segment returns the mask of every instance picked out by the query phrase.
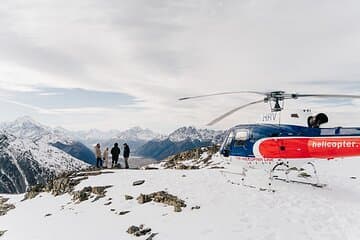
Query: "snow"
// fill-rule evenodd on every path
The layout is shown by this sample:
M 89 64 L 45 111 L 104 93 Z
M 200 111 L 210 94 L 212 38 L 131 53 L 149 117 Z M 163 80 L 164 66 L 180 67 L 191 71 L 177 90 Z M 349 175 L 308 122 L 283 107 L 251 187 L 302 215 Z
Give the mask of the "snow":
M 10 144 L 9 149 L 12 154 L 22 154 L 27 151 L 31 152 L 32 155 L 37 162 L 43 167 L 52 171 L 57 174 L 66 171 L 70 171 L 88 167 L 86 163 L 73 157 L 61 150 L 48 144 L 47 141 L 40 141 L 36 143 L 29 139 L 23 138 L 13 138 L 13 140 L 9 142 Z
M 19 138 L 26 139 L 30 139 L 35 142 L 52 143 L 61 142 L 65 144 L 71 144 L 74 140 L 68 135 L 66 131 L 62 131 L 59 127 L 54 129 L 50 127 L 43 125 L 40 123 L 27 116 L 16 119 L 16 120 L 12 122 L 0 123 L 0 129 L 4 132 L 13 135 Z
M 44 193 L 34 199 L 21 202 L 22 195 L 12 195 L 10 201 L 16 204 L 16 209 L 9 212 L 6 216 L 0 217 L 0 230 L 8 230 L 2 238 L 9 240 L 32 239 L 40 240 L 87 239 L 146 239 L 147 236 L 136 238 L 126 233 L 128 226 L 144 224 L 158 234 L 154 239 L 286 239 L 360 239 L 360 176 L 359 172 L 360 162 L 359 157 L 345 160 L 329 161 L 319 161 L 317 165 L 321 181 L 328 186 L 324 188 L 317 188 L 307 185 L 275 181 L 273 185 L 274 192 L 264 191 L 229 183 L 229 178 L 235 182 L 240 182 L 241 175 L 224 175 L 221 171 L 238 172 L 237 162 L 225 162 L 226 169 L 174 170 L 112 170 L 114 173 L 90 177 L 75 188 L 79 190 L 86 186 L 95 186 L 114 185 L 107 190 L 106 197 L 94 202 L 90 200 L 78 204 L 72 203 L 70 195 L 64 195 L 56 197 Z M 134 200 L 125 201 L 124 194 L 136 197 L 141 193 L 150 193 L 164 190 L 186 201 L 187 206 L 181 213 L 175 213 L 172 207 L 152 202 L 141 205 Z M 268 175 L 261 168 L 247 171 L 252 185 L 266 185 Z M 141 179 L 147 180 L 144 184 L 139 186 L 132 186 L 132 182 Z M 109 210 L 114 208 L 116 212 L 128 210 L 130 213 L 120 216 Z M 112 198 L 110 206 L 104 206 L 108 198 Z M 190 210 L 195 206 L 201 206 L 196 210 Z M 45 217 L 50 212 L 51 216 Z

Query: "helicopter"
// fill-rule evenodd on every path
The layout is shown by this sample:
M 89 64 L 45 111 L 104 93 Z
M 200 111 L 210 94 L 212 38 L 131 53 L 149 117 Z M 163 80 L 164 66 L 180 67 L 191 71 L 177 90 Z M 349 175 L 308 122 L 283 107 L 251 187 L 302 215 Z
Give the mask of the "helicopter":
M 319 113 L 315 114 L 309 109 L 304 109 L 296 111 L 288 111 L 284 110 L 284 102 L 289 99 L 310 98 L 342 98 L 359 99 L 360 95 L 328 94 L 311 94 L 289 93 L 282 91 L 261 92 L 255 91 L 236 91 L 232 92 L 225 92 L 180 98 L 180 101 L 192 99 L 222 95 L 239 94 L 249 93 L 263 96 L 263 98 L 240 106 L 225 113 L 211 121 L 206 125 L 211 126 L 219 122 L 234 113 L 242 109 L 261 103 L 268 103 L 271 111 L 262 115 L 258 123 L 237 125 L 227 130 L 225 139 L 220 148 L 219 153 L 224 157 L 242 161 L 246 163 L 247 167 L 252 168 L 260 166 L 270 169 L 270 179 L 274 179 L 274 171 L 280 166 L 285 167 L 286 173 L 286 179 L 277 179 L 289 181 L 288 175 L 290 171 L 294 170 L 302 169 L 301 166 L 308 164 L 312 167 L 317 180 L 314 186 L 323 186 L 319 182 L 315 165 L 314 160 L 329 160 L 333 159 L 360 156 L 360 127 L 346 127 L 324 128 L 321 126 L 329 121 L 328 116 L 324 113 Z

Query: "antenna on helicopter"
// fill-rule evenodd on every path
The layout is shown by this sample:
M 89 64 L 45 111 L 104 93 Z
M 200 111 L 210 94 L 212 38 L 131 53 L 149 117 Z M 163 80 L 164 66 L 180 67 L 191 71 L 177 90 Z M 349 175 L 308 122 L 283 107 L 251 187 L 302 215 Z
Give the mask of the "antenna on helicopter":
M 213 125 L 237 111 L 242 109 L 262 102 L 266 103 L 270 102 L 270 107 L 272 112 L 281 112 L 284 108 L 284 101 L 287 99 L 296 99 L 304 97 L 327 98 L 355 98 L 360 99 L 360 95 L 354 95 L 332 94 L 309 94 L 287 93 L 283 91 L 262 92 L 254 91 L 234 91 L 232 92 L 225 92 L 217 93 L 202 95 L 188 97 L 184 97 L 179 99 L 180 101 L 198 98 L 208 97 L 222 95 L 238 94 L 251 93 L 265 96 L 263 99 L 251 102 L 233 109 L 225 113 L 207 124 L 209 126 Z

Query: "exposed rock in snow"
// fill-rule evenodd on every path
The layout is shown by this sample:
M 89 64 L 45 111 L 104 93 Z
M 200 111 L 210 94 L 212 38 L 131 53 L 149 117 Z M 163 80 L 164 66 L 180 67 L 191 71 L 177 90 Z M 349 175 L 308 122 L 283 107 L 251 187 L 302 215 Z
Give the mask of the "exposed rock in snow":
M 212 168 L 223 168 L 226 161 L 221 159 L 220 157 L 214 158 L 212 157 L 216 155 L 219 156 L 218 152 L 220 147 L 217 145 L 207 147 L 203 147 L 183 152 L 174 155 L 169 157 L 163 161 L 159 163 L 155 164 L 151 164 L 143 167 L 143 169 L 191 169 Z
M 136 226 L 133 225 L 128 228 L 127 233 L 128 233 L 137 237 L 143 236 L 151 232 L 152 231 L 151 228 L 144 228 L 144 225 Z
M 138 203 L 143 204 L 152 201 L 165 204 L 167 205 L 174 206 L 174 211 L 176 212 L 180 212 L 183 210 L 180 208 L 186 207 L 185 201 L 180 199 L 176 196 L 170 194 L 165 191 L 158 191 L 160 192 L 156 192 L 149 194 L 140 194 L 138 198 L 137 199 Z
M 136 186 L 141 185 L 146 182 L 144 181 L 146 180 L 138 180 L 133 182 L 133 186 Z
M 0 230 L 0 237 L 4 235 L 7 231 L 5 230 Z
M 0 216 L 2 216 L 6 214 L 7 214 L 7 212 L 13 209 L 15 209 L 15 206 L 12 204 L 7 203 L 9 199 L 8 198 L 4 198 L 0 196 Z
M 105 196 L 105 189 L 106 189 L 112 186 L 96 187 L 88 187 L 90 186 L 85 187 L 80 191 L 74 192 L 74 188 L 82 181 L 88 179 L 89 176 L 97 176 L 103 174 L 114 173 L 109 171 L 96 171 L 88 170 L 90 171 L 74 172 L 66 172 L 55 178 L 50 180 L 45 184 L 38 184 L 32 187 L 27 191 L 25 195 L 24 200 L 34 198 L 41 193 L 48 192 L 55 196 L 64 195 L 62 194 L 68 193 L 73 195 L 73 200 L 80 200 L 82 201 L 87 200 L 91 193 L 97 195 L 98 199 Z
M 75 191 L 71 193 L 73 196 L 73 201 L 77 203 L 88 200 L 91 196 L 93 193 L 95 196 L 95 200 L 94 198 L 93 202 L 105 197 L 106 191 L 106 189 L 112 187 L 110 186 L 97 186 L 93 187 L 89 186 L 88 187 L 84 187 L 83 189 L 79 191 Z M 105 204 L 110 206 L 111 202 L 109 202 Z

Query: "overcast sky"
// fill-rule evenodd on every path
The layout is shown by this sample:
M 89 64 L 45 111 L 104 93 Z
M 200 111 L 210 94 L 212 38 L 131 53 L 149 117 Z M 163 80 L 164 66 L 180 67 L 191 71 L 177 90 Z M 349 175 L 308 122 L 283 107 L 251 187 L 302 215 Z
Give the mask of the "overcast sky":
M 260 98 L 252 95 L 208 98 L 196 101 L 178 102 L 178 97 L 210 93 L 218 91 L 251 90 L 263 91 L 282 90 L 301 92 L 360 94 L 360 2 L 355 0 L 305 0 L 299 1 L 277 0 L 230 0 L 226 1 L 204 0 L 199 1 L 189 0 L 180 1 L 160 0 L 75 0 L 2 0 L 0 7 L 0 107 L 2 111 L 0 121 L 7 121 L 23 115 L 28 115 L 45 124 L 73 129 L 87 129 L 91 128 L 108 129 L 114 128 L 121 129 L 139 125 L 163 132 L 167 132 L 184 125 L 202 126 L 219 115 L 234 107 Z M 345 114 L 357 114 L 360 103 L 353 101 L 298 101 L 289 103 L 289 108 L 314 107 L 320 111 L 327 110 L 347 116 L 335 119 L 347 120 L 350 125 L 360 125 L 359 116 L 350 118 Z M 215 128 L 226 128 L 243 121 L 253 121 L 266 107 L 261 105 L 236 114 L 215 126 Z

